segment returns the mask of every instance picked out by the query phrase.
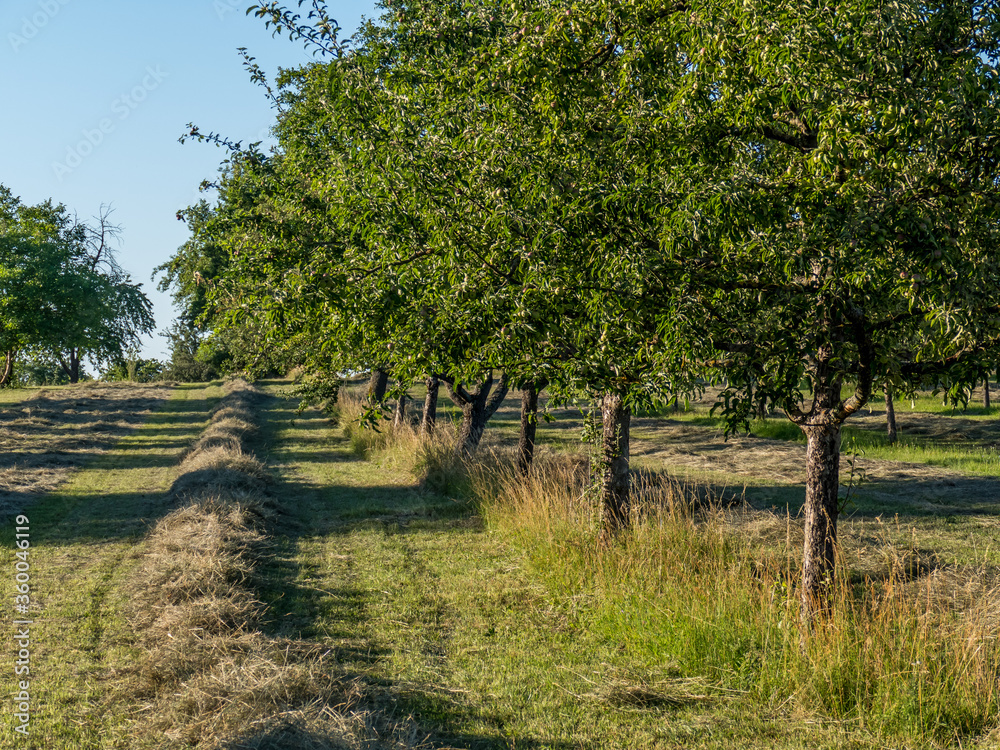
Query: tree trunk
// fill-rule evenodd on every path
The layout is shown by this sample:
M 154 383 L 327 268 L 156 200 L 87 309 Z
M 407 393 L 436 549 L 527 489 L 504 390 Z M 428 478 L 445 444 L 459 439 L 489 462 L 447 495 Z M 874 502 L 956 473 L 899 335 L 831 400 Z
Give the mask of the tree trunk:
M 394 413 L 392 425 L 393 430 L 398 430 L 406 423 L 406 406 L 407 396 L 404 391 L 399 397 L 397 401 Z
M 807 437 L 805 523 L 805 533 L 801 600 L 803 621 L 808 624 L 830 610 L 830 596 L 836 560 L 837 522 L 839 507 L 839 470 L 841 439 L 841 423 L 834 422 L 825 424 L 801 426 Z
M 603 477 L 601 492 L 601 542 L 610 541 L 629 525 L 630 513 L 630 470 L 629 466 L 630 426 L 631 413 L 619 394 L 607 393 L 602 399 L 603 431 L 602 435 Z
M 521 396 L 521 417 L 517 459 L 518 472 L 524 477 L 528 476 L 532 464 L 536 440 L 538 395 L 545 383 L 530 382 L 523 386 Z
M 16 355 L 16 350 L 7 350 L 5 357 L 5 362 L 2 374 L 0 374 L 0 388 L 9 385 L 12 379 L 14 368 L 14 362 Z
M 445 381 L 449 395 L 456 404 L 462 409 L 463 419 L 455 449 L 455 453 L 463 458 L 467 458 L 474 454 L 481 440 L 487 423 L 506 396 L 509 387 L 507 375 L 504 373 L 494 389 L 493 385 L 494 379 L 491 373 L 474 391 L 468 391 L 462 384 Z
M 463 418 L 459 431 L 455 452 L 463 458 L 469 458 L 474 454 L 482 438 L 488 420 L 481 402 L 470 402 L 462 407 Z
M 436 376 L 425 379 L 426 391 L 420 431 L 421 435 L 430 437 L 433 434 L 436 421 L 436 411 L 440 382 Z
M 991 402 L 990 383 L 989 377 L 984 379 L 983 390 L 983 404 L 984 408 L 988 410 L 991 406 Z
M 371 374 L 368 387 L 367 398 L 372 403 L 380 404 L 384 400 L 387 387 L 389 374 L 386 370 L 380 369 L 374 369 Z
M 793 406 L 789 415 L 805 434 L 807 439 L 803 570 L 800 594 L 803 639 L 817 620 L 828 614 L 832 605 L 837 557 L 837 521 L 839 510 L 839 476 L 842 426 L 845 420 L 864 406 L 871 397 L 876 358 L 876 350 L 866 318 L 860 310 L 849 306 L 844 314 L 852 324 L 851 331 L 858 350 L 857 375 L 854 393 L 846 400 L 842 399 L 843 376 L 835 365 L 836 344 L 841 343 L 839 331 L 834 331 L 833 342 L 820 345 L 813 359 L 812 388 L 814 396 L 808 412 Z M 821 329 L 834 328 L 828 316 Z
M 61 354 L 57 357 L 64 373 L 69 379 L 70 383 L 75 384 L 79 382 L 80 366 L 80 349 L 73 348 L 69 350 L 69 362 L 68 364 Z
M 755 401 L 756 418 L 762 421 L 769 417 L 769 411 L 766 399 L 766 397 L 758 392 Z
M 894 409 L 894 396 L 891 386 L 886 386 L 884 390 L 885 394 L 886 416 L 887 436 L 889 444 L 894 445 L 897 441 L 897 427 Z

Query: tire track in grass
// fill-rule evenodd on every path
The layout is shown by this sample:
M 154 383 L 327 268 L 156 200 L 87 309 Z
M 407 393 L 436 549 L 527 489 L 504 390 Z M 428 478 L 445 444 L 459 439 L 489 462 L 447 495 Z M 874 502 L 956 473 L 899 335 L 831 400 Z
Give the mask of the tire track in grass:
M 274 554 L 281 561 L 270 569 L 267 598 L 272 607 L 271 632 L 281 636 L 308 639 L 330 652 L 338 674 L 355 685 L 357 697 L 350 710 L 372 727 L 371 747 L 413 748 L 443 746 L 426 738 L 432 733 L 415 722 L 404 694 L 408 688 L 394 681 L 384 668 L 398 657 L 394 652 L 402 642 L 415 644 L 422 657 L 435 650 L 441 634 L 424 634 L 425 623 L 443 624 L 442 601 L 435 596 L 434 574 L 409 538 L 411 521 L 452 513 L 452 502 L 418 491 L 416 481 L 406 472 L 374 467 L 354 454 L 348 441 L 316 412 L 299 417 L 287 401 L 273 414 L 268 435 L 272 465 L 280 480 L 275 488 L 276 502 L 287 511 Z
M 317 413 L 297 418 L 288 406 L 271 429 L 272 459 L 279 476 L 278 501 L 290 511 L 280 544 L 281 564 L 268 586 L 274 628 L 286 635 L 315 641 L 336 655 L 336 670 L 357 677 L 361 695 L 355 707 L 370 711 L 375 720 L 411 728 L 406 741 L 437 748 L 564 750 L 586 747 L 677 748 L 864 747 L 840 731 L 811 727 L 806 740 L 802 721 L 716 696 L 706 697 L 698 679 L 687 681 L 663 655 L 631 654 L 625 643 L 595 625 L 590 599 L 601 592 L 586 592 L 567 598 L 552 594 L 518 552 L 496 534 L 484 533 L 470 514 L 457 518 L 448 501 L 418 490 L 415 480 L 382 453 L 366 460 L 354 454 L 349 440 Z
M 523 735 L 515 740 L 503 736 L 506 715 L 481 704 L 468 683 L 467 644 L 452 644 L 456 624 L 470 617 L 458 610 L 485 594 L 494 569 L 494 551 L 506 569 L 511 555 L 486 537 L 479 522 L 449 499 L 421 490 L 409 470 L 355 456 L 349 440 L 317 413 L 296 417 L 289 407 L 273 434 L 271 456 L 282 479 L 278 489 L 294 514 L 282 546 L 283 578 L 272 583 L 278 626 L 290 633 L 290 620 L 301 624 L 296 636 L 314 639 L 337 654 L 338 668 L 359 677 L 363 705 L 385 726 L 394 727 L 401 746 L 507 748 L 512 741 L 522 748 L 540 747 L 537 741 Z

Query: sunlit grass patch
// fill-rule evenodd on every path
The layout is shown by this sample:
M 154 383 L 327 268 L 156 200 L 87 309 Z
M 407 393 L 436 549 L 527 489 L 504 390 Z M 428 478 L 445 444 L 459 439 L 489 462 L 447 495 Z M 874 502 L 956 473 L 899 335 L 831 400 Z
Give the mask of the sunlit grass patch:
M 833 617 L 808 635 L 801 630 L 796 589 L 800 551 L 791 519 L 772 518 L 783 527 L 762 546 L 758 516 L 742 518 L 705 504 L 673 482 L 640 483 L 632 529 L 610 548 L 595 544 L 598 513 L 587 485 L 575 471 L 556 465 L 526 484 L 508 470 L 475 470 L 473 482 L 490 525 L 525 550 L 534 570 L 556 598 L 588 597 L 592 627 L 639 659 L 671 665 L 679 677 L 704 681 L 704 693 L 732 691 L 772 711 L 783 705 L 865 727 L 879 736 L 943 743 L 989 730 L 1000 707 L 993 685 L 1000 679 L 1000 651 L 993 632 L 1000 588 L 986 587 L 965 598 L 942 598 L 942 578 L 924 578 L 919 566 L 891 563 L 906 554 L 886 546 L 884 566 L 860 582 L 852 581 L 848 565 L 841 565 Z
M 124 616 L 124 583 L 137 561 L 136 549 L 149 524 L 170 510 L 163 501 L 182 453 L 203 427 L 208 409 L 222 393 L 216 386 L 201 384 L 166 388 L 87 386 L 50 389 L 46 399 L 65 396 L 74 400 L 72 419 L 125 422 L 129 428 L 113 435 L 113 444 L 92 450 L 79 448 L 84 459 L 73 471 L 61 476 L 57 491 L 19 498 L 19 509 L 30 518 L 33 610 L 32 693 L 35 702 L 31 725 L 32 745 L 57 750 L 103 745 L 126 747 L 130 708 L 113 702 L 139 652 Z M 40 432 L 31 439 L 72 450 L 73 429 L 64 434 Z M 0 528 L 0 539 L 6 547 L 12 544 L 13 524 Z M 116 410 L 129 410 L 144 402 L 147 411 L 117 415 Z M 76 438 L 85 446 L 90 435 L 76 431 Z M 0 591 L 8 599 L 7 579 L 2 579 Z
M 358 452 L 338 429 L 323 433 L 318 414 L 283 429 L 288 477 L 315 477 L 295 496 L 296 509 L 310 533 L 288 544 L 301 589 L 285 588 L 280 600 L 287 609 L 289 633 L 322 640 L 377 684 L 365 686 L 361 707 L 413 716 L 422 735 L 443 746 L 786 747 L 946 747 L 988 732 L 997 707 L 985 685 L 997 675 L 988 658 L 969 670 L 969 658 L 992 647 L 984 625 L 992 590 L 990 564 L 960 566 L 928 552 L 924 538 L 907 541 L 908 529 L 890 529 L 873 540 L 867 520 L 854 543 L 845 529 L 844 575 L 838 582 L 840 614 L 802 650 L 795 592 L 802 539 L 800 522 L 788 515 L 730 504 L 741 495 L 742 484 L 727 492 L 665 477 L 650 455 L 638 456 L 640 499 L 634 531 L 609 548 L 595 546 L 597 511 L 587 450 L 568 455 L 544 445 L 529 483 L 511 469 L 510 432 L 515 426 L 508 413 L 501 435 L 488 439 L 473 465 L 454 464 L 448 439 L 426 442 L 413 429 L 387 430 Z M 921 650 L 945 666 L 932 676 L 918 671 L 911 654 Z M 470 493 L 479 499 L 485 526 L 470 503 Z M 659 436 L 644 424 L 646 447 Z M 950 589 L 967 593 L 948 599 Z

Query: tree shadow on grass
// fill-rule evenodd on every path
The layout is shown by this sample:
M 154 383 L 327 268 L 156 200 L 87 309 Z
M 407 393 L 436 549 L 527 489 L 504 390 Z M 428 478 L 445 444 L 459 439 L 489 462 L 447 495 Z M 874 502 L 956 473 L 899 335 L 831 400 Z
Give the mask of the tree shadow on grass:
M 442 686 L 403 684 L 377 675 L 379 665 L 391 656 L 388 645 L 383 645 L 373 627 L 367 626 L 377 593 L 356 584 L 347 560 L 340 585 L 321 587 L 312 583 L 319 571 L 305 569 L 295 560 L 298 544 L 316 533 L 293 521 L 280 527 L 281 534 L 267 558 L 258 564 L 264 573 L 258 581 L 258 595 L 267 605 L 269 614 L 260 627 L 269 638 L 301 640 L 322 644 L 328 673 L 340 683 L 352 685 L 353 698 L 338 705 L 325 705 L 318 712 L 316 702 L 323 696 L 304 696 L 281 710 L 273 725 L 253 731 L 222 745 L 227 748 L 324 748 L 391 747 L 505 749 L 511 747 L 511 739 L 503 735 L 504 721 L 500 715 L 484 715 L 483 709 Z M 340 518 L 333 533 L 348 533 L 378 525 L 389 535 L 410 533 L 409 515 L 405 510 L 395 517 L 367 518 L 353 522 Z M 566 748 L 579 745 L 517 737 L 516 745 L 527 748 Z M 387 495 L 396 495 L 397 505 L 412 505 L 412 489 L 380 488 Z M 468 733 L 459 728 L 475 723 L 496 727 L 493 733 Z M 325 491 L 332 495 L 349 488 L 329 487 Z M 283 491 L 294 496 L 300 489 L 286 486 Z M 437 522 L 444 529 L 452 522 L 442 519 Z M 412 744 L 396 744 L 403 738 L 409 738 Z
M 341 536 L 376 529 L 391 537 L 452 528 L 457 524 L 467 525 L 475 518 L 470 505 L 456 503 L 408 485 L 365 486 L 317 485 L 298 481 L 291 475 L 274 488 L 278 505 L 288 507 L 273 530 L 275 540 L 266 559 L 259 561 L 258 595 L 270 612 L 260 628 L 270 639 L 301 639 L 323 645 L 332 675 L 340 682 L 354 686 L 354 698 L 340 706 L 326 705 L 317 717 L 316 705 L 306 696 L 278 713 L 275 724 L 246 733 L 223 746 L 228 748 L 361 747 L 478 748 L 492 750 L 511 747 L 511 738 L 504 736 L 504 719 L 498 714 L 492 716 L 457 692 L 449 692 L 444 686 L 403 684 L 379 675 L 379 666 L 391 657 L 390 647 L 376 630 L 371 610 L 382 593 L 365 587 L 349 554 L 328 564 L 339 565 L 334 586 L 327 571 L 304 568 L 298 556 L 299 546 L 317 537 Z M 518 736 L 516 745 L 525 748 L 568 748 L 578 746 Z M 263 444 L 276 440 L 281 424 L 288 424 L 277 404 L 272 428 L 261 435 Z M 281 449 L 281 460 L 288 462 L 300 461 L 301 451 Z M 317 437 L 318 444 L 343 453 L 345 445 Z M 462 729 L 474 724 L 496 729 L 470 733 Z
M 78 410 L 57 428 L 43 422 L 32 423 L 38 412 L 6 435 L 17 448 L 0 455 L 0 520 L 22 513 L 31 517 L 35 543 L 74 541 L 92 543 L 141 535 L 159 518 L 173 507 L 168 491 L 157 485 L 142 486 L 141 474 L 111 485 L 122 489 L 79 492 L 75 484 L 65 485 L 75 471 L 93 472 L 97 487 L 108 474 L 148 469 L 163 469 L 176 466 L 220 398 L 168 399 L 169 390 L 160 399 L 102 398 L 107 389 L 92 387 L 88 390 L 45 391 L 31 402 L 44 402 L 44 409 L 57 410 L 60 403 L 86 402 L 94 407 L 90 411 Z M 201 390 L 204 385 L 181 385 L 178 389 Z M 97 435 L 87 433 L 87 427 L 98 426 Z M 121 394 L 129 390 L 120 386 Z
M 422 740 L 418 747 L 457 747 L 496 750 L 513 746 L 570 748 L 581 745 L 505 735 L 504 717 L 443 686 L 403 684 L 374 678 L 367 665 L 378 664 L 383 653 L 374 634 L 337 656 L 339 675 L 362 686 L 361 711 L 368 711 L 370 726 L 387 727 L 410 720 L 420 729 L 414 736 Z M 999 481 L 990 477 L 968 477 L 934 480 L 928 477 L 900 475 L 862 484 L 848 505 L 846 518 L 873 520 L 885 515 L 900 516 L 901 520 L 956 515 L 996 517 Z M 467 507 L 452 518 L 436 517 L 430 503 L 411 488 L 328 487 L 324 491 L 338 498 L 329 505 L 330 519 L 314 534 L 349 533 L 377 524 L 383 526 L 386 534 L 409 534 L 417 528 L 416 522 L 442 529 L 472 515 Z M 746 487 L 710 481 L 676 479 L 666 472 L 642 471 L 636 473 L 639 481 L 671 483 L 693 499 L 693 508 L 736 511 L 742 506 L 760 516 L 770 515 L 776 526 L 788 521 L 798 525 L 805 487 L 800 483 L 759 483 Z M 333 624 L 327 633 L 301 633 L 309 638 L 356 639 L 356 623 L 367 620 L 371 593 L 349 585 L 325 592 L 296 586 L 296 581 L 309 576 L 297 567 L 289 550 L 287 566 L 279 572 L 280 583 L 273 584 L 272 599 L 280 593 L 283 604 L 293 599 L 301 605 L 300 624 L 306 628 L 318 619 Z M 231 742 L 228 748 L 292 747 L 297 740 L 307 747 L 357 747 L 302 725 L 289 724 Z M 933 570 L 931 551 L 915 547 L 911 576 L 916 578 Z M 858 584 L 872 580 L 871 575 L 856 572 L 848 579 Z M 297 530 L 287 530 L 288 550 L 295 548 Z M 291 484 L 286 490 L 294 496 L 311 490 Z M 711 446 L 711 456 L 726 451 L 726 446 Z M 463 728 L 477 724 L 487 729 L 471 733 Z
M 582 744 L 523 738 L 512 739 L 501 735 L 489 736 L 464 733 L 444 734 L 426 731 L 422 723 L 411 713 L 405 713 L 409 707 L 398 702 L 394 706 L 387 706 L 376 712 L 361 710 L 341 716 L 326 714 L 317 718 L 294 713 L 275 722 L 275 726 L 256 732 L 252 732 L 221 745 L 224 750 L 356 750 L 363 747 L 372 750 L 395 750 L 399 748 L 457 750 L 509 750 L 513 747 L 537 750 L 544 748 L 552 750 L 580 750 L 591 746 Z

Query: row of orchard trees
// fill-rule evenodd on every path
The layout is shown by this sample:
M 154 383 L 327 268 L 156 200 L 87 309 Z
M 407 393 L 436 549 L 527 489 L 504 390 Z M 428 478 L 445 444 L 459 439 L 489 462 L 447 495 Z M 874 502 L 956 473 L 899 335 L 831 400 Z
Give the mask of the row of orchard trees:
M 120 229 L 109 222 L 109 211 L 103 210 L 94 223 L 80 222 L 62 206 L 46 201 L 37 205 L 25 205 L 7 188 L 0 184 L 0 387 L 11 383 L 19 353 L 53 358 L 71 383 L 80 380 L 82 359 L 86 356 L 100 365 L 123 361 L 128 350 L 138 344 L 140 335 L 152 332 L 154 325 L 150 301 L 117 263 L 114 252 Z
M 629 519 L 628 435 L 630 410 L 692 393 L 711 382 L 723 385 L 719 407 L 735 429 L 761 404 L 780 407 L 807 435 L 806 540 L 801 597 L 807 618 L 824 609 L 835 558 L 841 425 L 881 387 L 903 394 L 928 381 L 959 389 L 979 377 L 1000 340 L 1000 220 L 997 44 L 1000 21 L 991 4 L 898 0 L 792 4 L 770 0 L 504 0 L 385 0 L 381 20 L 366 24 L 348 46 L 319 1 L 305 19 L 275 2 L 256 6 L 256 15 L 325 56 L 324 61 L 281 75 L 276 90 L 265 86 L 278 111 L 275 151 L 234 148 L 219 181 L 219 204 L 191 223 L 208 246 L 224 249 L 212 287 L 214 329 L 261 356 L 281 352 L 322 376 L 365 369 L 390 372 L 402 383 L 436 376 L 464 409 L 461 451 L 473 450 L 489 410 L 509 385 L 566 397 L 587 394 L 601 404 L 604 428 L 603 528 L 611 536 Z

